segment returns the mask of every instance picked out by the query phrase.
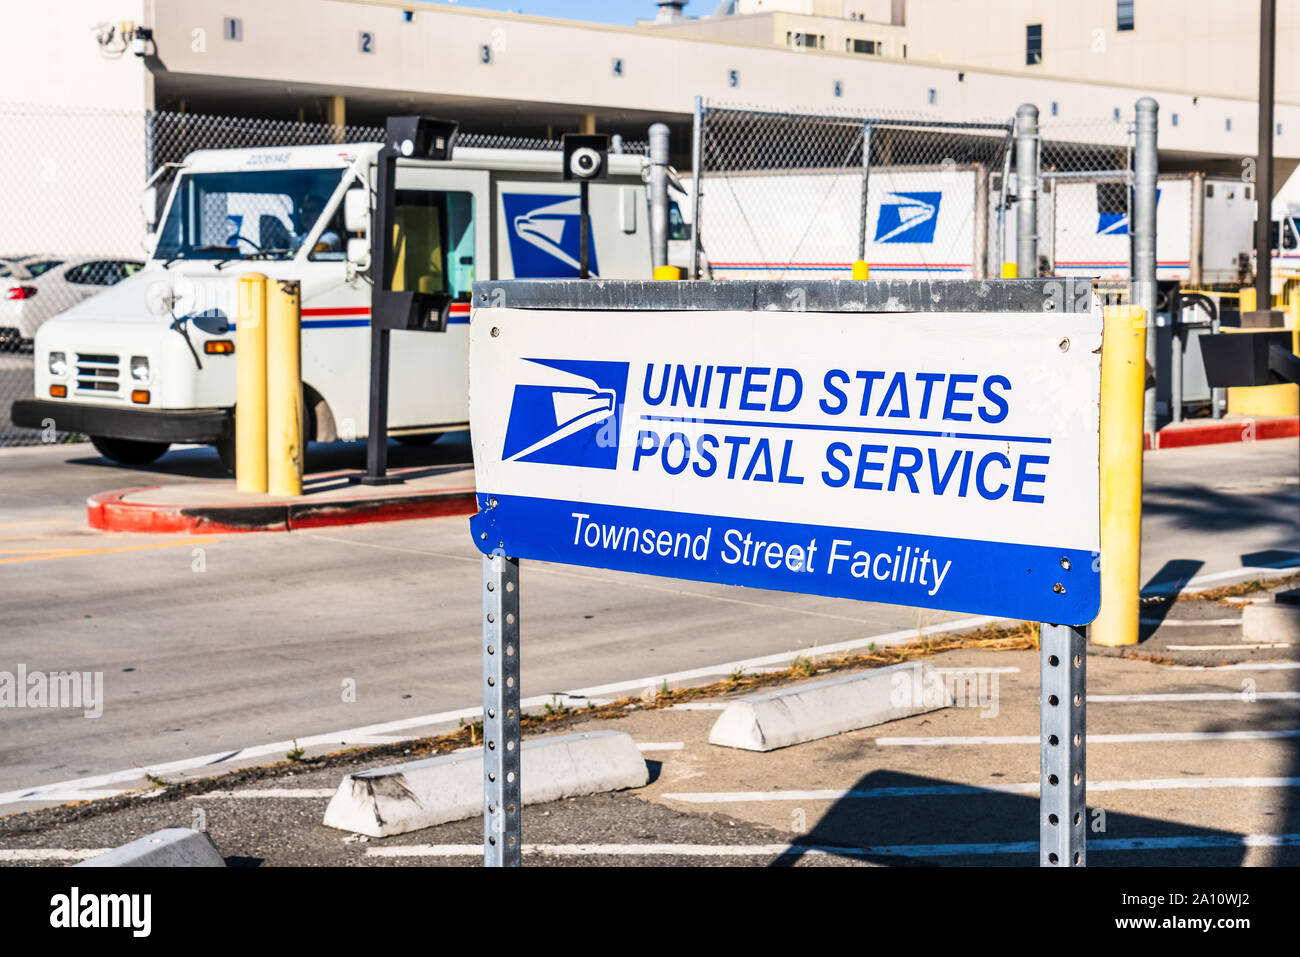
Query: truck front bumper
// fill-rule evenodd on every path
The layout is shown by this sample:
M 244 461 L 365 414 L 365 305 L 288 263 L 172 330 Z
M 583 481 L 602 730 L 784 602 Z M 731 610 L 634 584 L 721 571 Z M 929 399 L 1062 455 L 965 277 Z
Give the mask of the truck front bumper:
M 233 436 L 233 410 L 226 408 L 182 410 L 164 410 L 144 408 L 127 408 L 39 399 L 26 399 L 13 402 L 11 418 L 15 426 L 37 429 L 47 428 L 52 420 L 55 430 L 150 442 L 212 444 Z

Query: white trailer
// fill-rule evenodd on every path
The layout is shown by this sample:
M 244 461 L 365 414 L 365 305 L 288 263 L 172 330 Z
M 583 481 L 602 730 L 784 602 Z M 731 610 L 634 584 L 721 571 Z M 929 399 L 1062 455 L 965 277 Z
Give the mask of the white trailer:
M 704 175 L 700 217 L 701 243 L 715 278 L 848 277 L 858 253 L 862 213 L 862 172 L 843 168 L 826 170 L 735 172 Z M 979 278 L 987 274 L 990 236 L 987 168 L 977 164 L 937 166 L 873 167 L 869 170 L 865 256 L 873 278 Z
M 1209 285 L 1237 284 L 1249 279 L 1253 244 L 1254 186 L 1237 180 L 1188 173 L 1160 175 L 1157 182 L 1156 230 L 1157 242 L 1157 279 Z M 1120 179 L 1051 175 L 1044 176 L 1039 198 L 1039 252 L 1056 276 L 1127 280 L 1130 268 L 1129 187 Z M 1014 250 L 1015 216 L 1008 216 L 1009 249 Z

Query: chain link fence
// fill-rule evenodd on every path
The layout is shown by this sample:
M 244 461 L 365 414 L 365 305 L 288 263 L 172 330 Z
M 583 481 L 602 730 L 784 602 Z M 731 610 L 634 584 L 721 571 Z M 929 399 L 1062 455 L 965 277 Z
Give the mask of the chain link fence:
M 873 279 L 933 275 L 956 278 L 996 275 L 998 231 L 990 228 L 990 215 L 996 219 L 1012 131 L 1011 122 L 953 123 L 927 118 L 840 113 L 787 113 L 709 104 L 701 109 L 698 231 L 713 275 L 718 278 L 786 278 L 808 276 L 849 278 L 855 259 L 868 261 Z
M 154 111 L 111 110 L 0 103 L 0 125 L 23 133 L 22 147 L 0 151 L 0 180 L 6 184 L 0 203 L 0 447 L 76 440 L 81 437 L 45 430 L 19 429 L 10 423 L 12 401 L 34 394 L 32 341 L 41 323 L 112 286 L 143 267 L 149 256 L 149 219 L 160 215 L 180 163 L 194 150 L 382 141 L 383 128 Z M 292 228 L 293 209 L 249 208 L 235 230 L 260 246 L 275 242 L 272 235 Z M 561 141 L 465 131 L 459 134 L 457 146 L 560 151 Z M 231 224 L 225 207 L 213 222 L 213 233 L 224 243 Z M 623 152 L 645 155 L 648 143 L 624 141 L 614 147 Z M 146 185 L 156 187 L 154 217 L 145 216 Z
M 1016 181 L 1013 122 L 956 123 L 911 116 L 833 112 L 796 114 L 705 103 L 700 114 L 699 236 L 702 249 L 716 278 L 850 277 L 854 259 L 866 260 L 873 278 L 979 278 L 1000 276 L 1002 263 L 1016 260 Z M 1107 121 L 1064 121 L 1047 115 L 1039 126 L 1038 252 L 1040 274 L 1126 281 L 1131 268 L 1128 230 L 1132 117 Z
M 1040 122 L 1039 191 L 1038 223 L 1040 273 L 1098 280 L 1111 284 L 1126 284 L 1131 271 L 1130 235 L 1132 120 L 1117 117 L 1109 121 L 1063 121 L 1047 116 Z

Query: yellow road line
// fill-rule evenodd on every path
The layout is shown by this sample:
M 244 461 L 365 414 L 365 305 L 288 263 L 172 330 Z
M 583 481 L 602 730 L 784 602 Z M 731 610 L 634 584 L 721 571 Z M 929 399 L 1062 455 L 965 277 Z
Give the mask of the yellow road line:
M 0 565 L 14 563 L 66 558 L 190 545 L 191 546 L 213 543 L 219 541 L 219 537 L 205 537 L 155 543 L 111 547 L 72 549 L 46 549 L 29 552 L 0 552 L 0 554 L 16 554 L 22 557 L 0 558 Z

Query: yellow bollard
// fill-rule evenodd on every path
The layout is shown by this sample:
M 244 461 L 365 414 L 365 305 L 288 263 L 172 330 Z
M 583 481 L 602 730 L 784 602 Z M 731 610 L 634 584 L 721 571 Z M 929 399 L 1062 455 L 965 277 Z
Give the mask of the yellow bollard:
M 653 280 L 680 280 L 682 271 L 679 267 L 668 265 L 654 267 L 653 274 Z
M 1004 262 L 1001 267 L 1001 278 L 1006 279 L 1013 279 L 1018 278 L 1018 265 L 1014 262 Z
M 259 273 L 250 273 L 239 277 L 236 349 L 237 398 L 236 409 L 236 483 L 239 492 L 262 493 L 267 492 L 266 417 L 266 276 Z
M 1100 418 L 1101 598 L 1100 613 L 1088 631 L 1093 642 L 1105 646 L 1133 645 L 1138 642 L 1143 454 L 1143 403 L 1145 383 L 1145 348 L 1147 331 L 1144 310 L 1136 306 L 1117 306 L 1104 309 Z
M 1294 416 L 1300 413 L 1300 390 L 1295 385 L 1284 384 L 1239 387 L 1230 387 L 1227 391 L 1227 412 L 1247 416 Z M 1284 327 L 1292 331 L 1293 352 L 1300 352 L 1300 344 L 1296 341 L 1300 332 L 1300 302 L 1294 299 L 1290 304 L 1275 303 L 1273 307 L 1283 310 Z M 1252 288 L 1240 290 L 1239 307 L 1243 313 L 1256 309 L 1256 291 Z
M 302 492 L 303 456 L 303 396 L 301 376 L 300 304 L 300 283 L 295 280 L 274 280 L 269 285 L 267 299 L 267 455 L 268 489 L 271 494 L 282 496 L 300 496 Z
M 870 277 L 870 268 L 868 263 L 862 260 L 857 260 L 852 265 L 852 279 L 857 280 L 868 280 Z

